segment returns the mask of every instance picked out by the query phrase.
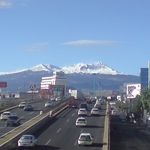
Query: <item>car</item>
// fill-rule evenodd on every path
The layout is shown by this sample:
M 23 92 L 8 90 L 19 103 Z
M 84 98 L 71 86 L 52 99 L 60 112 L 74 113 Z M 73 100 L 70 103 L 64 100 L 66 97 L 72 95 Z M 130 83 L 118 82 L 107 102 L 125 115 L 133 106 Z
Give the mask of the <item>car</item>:
M 92 108 L 91 113 L 91 115 L 100 115 L 100 112 L 98 108 Z
M 9 116 L 12 116 L 14 114 L 12 112 L 8 111 L 4 112 L 3 112 L 0 117 L 1 120 L 7 120 Z
M 81 117 L 80 117 L 76 119 L 76 127 L 79 126 L 86 126 L 87 124 L 87 120 L 85 118 Z
M 19 126 L 20 124 L 21 118 L 20 118 L 16 115 L 12 115 L 11 117 L 10 115 L 6 121 L 6 126 Z
M 94 108 L 98 108 L 101 109 L 101 104 L 99 103 L 95 103 L 94 106 Z
M 93 135 L 92 137 L 91 133 L 81 133 L 79 136 L 78 140 L 78 144 L 79 146 L 82 145 L 92 145 L 93 143 Z
M 81 103 L 79 107 L 80 108 L 86 108 L 84 109 L 88 110 L 88 104 L 86 103 Z
M 56 101 L 60 101 L 61 99 L 61 97 L 56 97 Z
M 81 115 L 86 116 L 87 114 L 87 110 L 84 108 L 80 108 L 78 111 L 78 116 L 83 116 Z
M 77 108 L 77 102 L 76 104 L 75 100 L 70 100 L 68 103 L 68 107 Z
M 22 135 L 22 136 L 18 141 L 18 148 L 31 148 L 29 147 L 34 148 L 38 145 L 37 144 L 38 140 L 37 139 L 34 135 L 26 134 L 27 135 Z
M 33 106 L 30 104 L 26 104 L 24 108 L 24 111 L 33 111 Z
M 25 102 L 21 102 L 18 106 L 18 108 L 24 108 L 27 103 Z
M 45 107 L 49 107 L 53 106 L 53 102 L 52 101 L 48 101 L 45 103 Z

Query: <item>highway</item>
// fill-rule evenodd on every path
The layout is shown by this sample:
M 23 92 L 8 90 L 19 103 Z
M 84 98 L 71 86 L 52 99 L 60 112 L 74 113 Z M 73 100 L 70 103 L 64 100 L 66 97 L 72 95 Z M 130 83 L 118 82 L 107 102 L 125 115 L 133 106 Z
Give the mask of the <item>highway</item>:
M 34 110 L 32 111 L 24 111 L 24 110 L 20 108 L 20 110 L 18 107 L 11 110 L 10 110 L 13 114 L 18 115 L 18 116 L 24 118 L 21 120 L 21 124 L 22 124 L 27 121 L 38 115 L 39 115 L 40 111 L 45 109 L 44 105 L 45 103 L 45 101 L 42 101 L 33 103 L 31 104 L 34 106 Z M 5 121 L 0 121 L 0 136 L 4 135 L 6 133 L 15 128 L 16 127 L 6 127 L 5 125 Z
M 75 126 L 75 122 L 77 118 L 78 117 L 77 112 L 78 109 L 72 108 L 68 108 L 63 111 L 58 115 L 51 120 L 40 129 L 34 133 L 31 134 L 34 134 L 38 139 L 38 145 L 35 150 L 57 150 L 55 149 L 67 150 L 71 149 L 72 150 L 88 150 L 86 149 L 95 150 L 102 150 L 103 142 L 104 125 L 105 105 L 102 105 L 101 114 L 100 116 L 90 116 L 90 111 L 93 106 L 93 104 L 89 104 L 88 116 L 86 116 L 87 121 L 88 123 L 87 127 L 77 127 Z M 93 145 L 91 146 L 78 146 L 77 141 L 78 137 L 81 132 L 90 132 L 93 136 Z M 17 149 L 16 147 L 15 150 Z

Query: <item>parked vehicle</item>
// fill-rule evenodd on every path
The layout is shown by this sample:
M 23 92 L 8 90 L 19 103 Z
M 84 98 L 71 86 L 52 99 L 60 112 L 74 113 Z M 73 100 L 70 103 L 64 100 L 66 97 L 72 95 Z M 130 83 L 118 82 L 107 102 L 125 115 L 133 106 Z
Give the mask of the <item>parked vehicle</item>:
M 34 146 L 36 146 L 38 141 L 37 138 L 36 139 L 34 135 L 23 135 L 18 141 L 18 147 L 21 148 L 31 148 L 29 147 L 34 148 L 36 147 Z
M 91 134 L 92 133 L 81 133 L 78 139 L 78 143 L 79 147 L 81 145 L 92 145 L 93 143 L 93 138 Z

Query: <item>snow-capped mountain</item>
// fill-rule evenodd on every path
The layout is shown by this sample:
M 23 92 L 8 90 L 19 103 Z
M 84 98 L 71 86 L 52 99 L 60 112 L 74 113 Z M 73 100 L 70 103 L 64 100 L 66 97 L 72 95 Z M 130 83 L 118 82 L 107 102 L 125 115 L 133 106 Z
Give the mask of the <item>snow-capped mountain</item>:
M 61 67 L 56 66 L 49 64 L 40 64 L 33 67 L 29 69 L 25 69 L 17 71 L 9 72 L 0 72 L 0 75 L 10 74 L 19 73 L 26 71 L 30 71 L 37 72 L 42 71 L 49 72 L 58 71 L 62 71 L 66 74 L 82 73 L 82 74 L 86 73 L 84 74 L 94 74 L 92 73 L 101 74 L 112 74 L 110 75 L 124 74 L 122 73 L 117 71 L 109 67 L 102 62 L 98 62 L 96 63 L 86 64 L 82 63 L 74 64 L 69 66 Z
M 112 75 L 116 74 L 114 75 L 119 74 L 124 74 L 122 73 L 121 73 L 107 66 L 103 63 L 101 62 L 96 62 L 98 63 L 88 64 L 80 63 L 76 64 L 66 67 L 62 67 L 61 71 L 62 71 L 66 74 L 81 73 L 94 74 L 92 73 L 103 74 L 112 74 Z

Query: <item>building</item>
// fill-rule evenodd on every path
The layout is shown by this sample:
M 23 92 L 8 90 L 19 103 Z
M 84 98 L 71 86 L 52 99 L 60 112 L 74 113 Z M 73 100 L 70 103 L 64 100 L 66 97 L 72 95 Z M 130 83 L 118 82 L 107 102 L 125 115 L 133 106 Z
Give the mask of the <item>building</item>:
M 41 93 L 41 97 L 42 96 L 46 97 L 45 96 L 49 98 L 50 97 L 64 97 L 66 94 L 66 80 L 64 72 L 53 72 L 53 75 L 48 77 L 42 77 L 41 86 L 40 90 L 39 92 Z
M 148 68 L 140 68 L 140 77 L 141 89 L 146 88 L 148 88 Z

